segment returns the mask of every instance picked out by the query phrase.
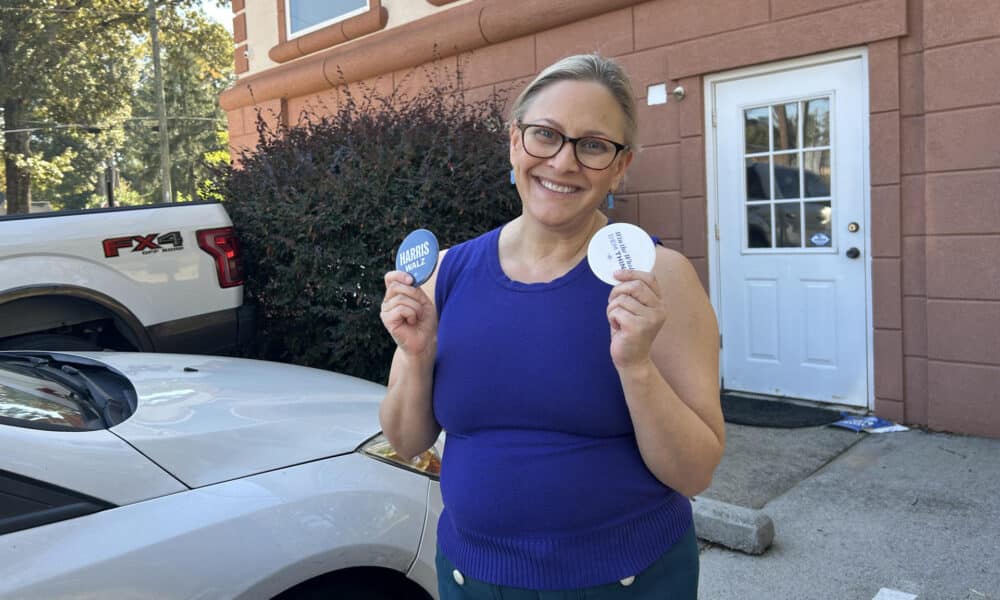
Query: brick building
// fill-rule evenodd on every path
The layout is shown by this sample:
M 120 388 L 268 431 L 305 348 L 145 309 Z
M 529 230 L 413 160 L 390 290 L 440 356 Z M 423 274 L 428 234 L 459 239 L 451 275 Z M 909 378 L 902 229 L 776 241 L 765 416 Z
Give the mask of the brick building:
M 995 0 L 342 0 L 233 0 L 238 82 L 221 96 L 234 148 L 255 145 L 254 115 L 294 122 L 304 107 L 336 107 L 340 70 L 348 83 L 364 81 L 383 91 L 403 82 L 403 75 L 436 59 L 452 68 L 461 65 L 470 94 L 522 86 L 544 67 L 567 54 L 594 51 L 617 58 L 631 75 L 639 103 L 640 149 L 611 211 L 612 218 L 636 223 L 691 258 L 713 300 L 722 332 L 722 375 L 727 389 L 851 405 L 906 424 L 1000 438 L 1000 147 L 1000 3 Z

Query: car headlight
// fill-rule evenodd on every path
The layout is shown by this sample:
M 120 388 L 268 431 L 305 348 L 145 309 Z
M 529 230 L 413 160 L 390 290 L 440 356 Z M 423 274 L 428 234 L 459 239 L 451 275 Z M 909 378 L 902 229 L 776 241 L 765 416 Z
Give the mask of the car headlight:
M 397 454 L 384 434 L 380 433 L 360 446 L 358 450 L 362 453 L 378 460 L 416 472 L 426 475 L 436 480 L 439 479 L 441 464 L 441 454 L 442 440 L 440 439 L 429 449 L 410 460 L 406 460 Z

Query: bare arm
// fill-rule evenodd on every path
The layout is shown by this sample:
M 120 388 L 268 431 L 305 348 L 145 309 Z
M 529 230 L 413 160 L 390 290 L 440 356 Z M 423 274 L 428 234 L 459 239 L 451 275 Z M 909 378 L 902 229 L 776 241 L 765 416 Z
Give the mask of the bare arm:
M 433 364 L 433 356 L 429 362 L 419 357 L 411 357 L 398 348 L 394 354 L 387 393 L 380 407 L 379 416 L 383 432 L 386 436 L 398 455 L 407 460 L 418 455 L 432 446 L 439 436 L 441 429 L 434 416 L 431 395 Z
M 725 443 L 724 423 L 720 403 L 718 379 L 718 327 L 714 313 L 691 263 L 678 253 L 658 247 L 656 265 L 652 274 L 628 272 L 618 279 L 623 282 L 615 287 L 609 300 L 608 317 L 612 327 L 612 356 L 620 377 L 642 457 L 648 468 L 660 481 L 688 497 L 698 494 L 710 485 L 713 472 L 721 459 Z
M 384 325 L 397 344 L 390 370 L 387 393 L 380 407 L 379 417 L 383 432 L 397 453 L 407 460 L 430 448 L 438 438 L 441 428 L 434 417 L 432 401 L 433 371 L 436 353 L 437 333 L 437 314 L 433 299 L 437 272 L 421 287 L 410 286 L 411 276 L 398 270 L 385 275 L 386 293 L 382 306 L 381 317 Z M 439 264 L 445 253 L 441 252 Z

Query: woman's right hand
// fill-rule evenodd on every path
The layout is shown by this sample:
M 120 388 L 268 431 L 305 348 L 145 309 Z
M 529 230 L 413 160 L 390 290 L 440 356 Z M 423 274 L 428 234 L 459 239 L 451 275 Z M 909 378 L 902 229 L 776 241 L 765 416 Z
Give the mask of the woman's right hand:
M 380 316 L 383 324 L 402 352 L 412 357 L 421 356 L 433 360 L 436 349 L 437 313 L 433 302 L 421 288 L 411 285 L 412 275 L 399 270 L 386 273 L 385 280 L 386 291 L 381 307 Z

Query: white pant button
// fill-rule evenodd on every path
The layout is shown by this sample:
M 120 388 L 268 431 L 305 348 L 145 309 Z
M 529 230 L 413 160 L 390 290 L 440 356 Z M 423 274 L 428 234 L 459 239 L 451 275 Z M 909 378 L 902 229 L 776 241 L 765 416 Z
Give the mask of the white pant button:
M 620 580 L 621 585 L 626 587 L 631 585 L 633 584 L 635 580 L 635 576 L 630 576 Z
M 452 575 L 455 582 L 459 585 L 464 585 L 464 577 L 460 571 L 454 568 Z

